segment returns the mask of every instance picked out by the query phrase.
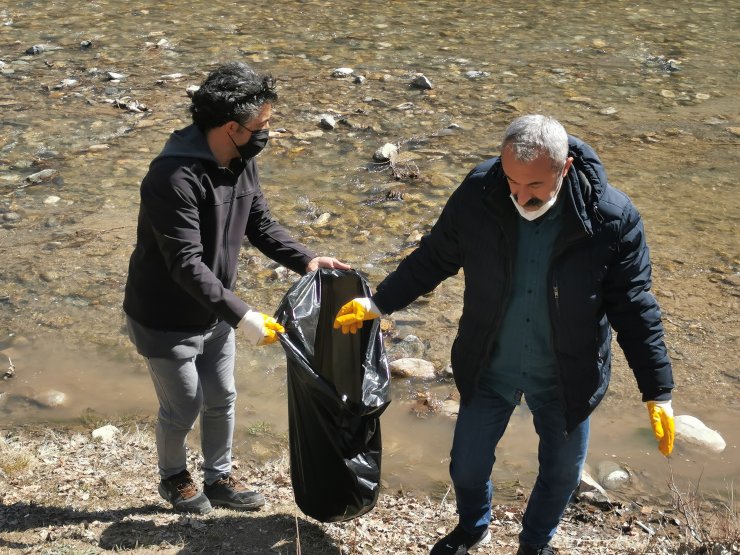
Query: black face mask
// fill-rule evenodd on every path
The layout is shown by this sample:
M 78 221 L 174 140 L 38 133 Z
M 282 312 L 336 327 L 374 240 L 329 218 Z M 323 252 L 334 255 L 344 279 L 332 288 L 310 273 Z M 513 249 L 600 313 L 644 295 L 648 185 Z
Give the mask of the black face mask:
M 243 161 L 246 161 L 254 157 L 265 148 L 269 139 L 269 130 L 265 129 L 262 129 L 257 131 L 253 131 L 248 141 L 242 145 L 238 145 L 231 139 Z

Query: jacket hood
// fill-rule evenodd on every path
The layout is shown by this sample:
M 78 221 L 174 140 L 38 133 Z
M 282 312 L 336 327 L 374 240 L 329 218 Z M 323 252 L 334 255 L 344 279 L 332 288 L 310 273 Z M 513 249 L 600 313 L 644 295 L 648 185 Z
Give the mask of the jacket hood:
M 568 155 L 573 157 L 573 163 L 567 177 L 569 185 L 568 189 L 571 202 L 583 225 L 584 231 L 590 236 L 593 231 L 591 218 L 601 219 L 598 212 L 597 205 L 607 185 L 607 178 L 605 168 L 595 152 L 588 144 L 578 138 L 569 135 L 569 151 Z
M 213 155 L 207 142 L 206 137 L 202 132 L 194 123 L 187 127 L 173 132 L 168 139 L 159 155 L 152 162 L 152 164 L 164 158 L 194 158 L 206 160 L 217 163 Z

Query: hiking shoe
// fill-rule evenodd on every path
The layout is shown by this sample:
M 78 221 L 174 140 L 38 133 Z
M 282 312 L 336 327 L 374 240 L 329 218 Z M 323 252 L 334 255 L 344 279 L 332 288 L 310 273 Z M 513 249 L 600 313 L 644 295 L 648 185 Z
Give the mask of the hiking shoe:
M 258 492 L 249 491 L 241 484 L 236 481 L 231 475 L 226 475 L 210 485 L 204 484 L 204 492 L 212 506 L 228 507 L 233 509 L 250 510 L 255 510 L 261 508 L 265 503 L 264 496 Z
M 161 480 L 159 486 L 158 491 L 162 498 L 171 503 L 174 509 L 179 512 L 188 512 L 192 513 L 205 514 L 211 511 L 212 507 L 208 499 L 201 490 L 199 491 L 189 472 L 186 470 L 169 478 Z
M 470 550 L 474 549 L 478 546 L 489 542 L 491 537 L 488 528 L 476 534 L 472 534 L 464 531 L 459 524 L 452 532 L 437 542 L 431 551 L 429 555 L 465 555 Z
M 516 555 L 555 555 L 555 551 L 549 544 L 542 547 L 538 548 L 525 544 L 520 544 L 519 548 Z

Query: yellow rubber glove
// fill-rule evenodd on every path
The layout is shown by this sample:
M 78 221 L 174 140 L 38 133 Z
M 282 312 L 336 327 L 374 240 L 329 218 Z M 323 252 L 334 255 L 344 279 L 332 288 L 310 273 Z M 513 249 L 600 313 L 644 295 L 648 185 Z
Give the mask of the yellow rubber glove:
M 675 429 L 674 417 L 670 399 L 667 401 L 651 401 L 647 402 L 647 406 L 651 425 L 655 436 L 659 443 L 659 449 L 663 455 L 667 457 L 671 454 L 674 445 Z
M 342 306 L 337 314 L 333 325 L 334 329 L 341 329 L 343 334 L 351 333 L 354 334 L 362 327 L 364 321 L 371 320 L 377 318 L 382 314 L 371 298 L 366 297 L 356 298 Z
M 285 328 L 272 317 L 260 312 L 249 310 L 242 319 L 239 326 L 248 342 L 251 346 L 264 345 L 274 343 L 278 338 L 278 333 L 285 333 Z

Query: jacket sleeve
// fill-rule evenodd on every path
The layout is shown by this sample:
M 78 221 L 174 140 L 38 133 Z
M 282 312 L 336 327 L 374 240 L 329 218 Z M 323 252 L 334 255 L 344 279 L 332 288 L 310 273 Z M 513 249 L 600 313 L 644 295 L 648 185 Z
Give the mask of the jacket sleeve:
M 383 313 L 388 314 L 407 306 L 418 297 L 431 291 L 445 279 L 456 274 L 462 266 L 463 262 L 462 250 L 459 243 L 458 204 L 462 185 L 449 199 L 440 216 L 429 233 L 422 238 L 419 246 L 400 263 L 396 270 L 390 273 L 379 285 L 373 299 Z
M 604 294 L 607 318 L 617 334 L 617 340 L 635 376 L 644 401 L 670 399 L 673 382 L 671 365 L 664 340 L 664 334 L 659 306 L 651 291 L 651 264 L 642 221 L 635 207 L 628 203 L 622 215 L 615 261 L 610 266 L 605 279 Z
M 248 169 L 253 173 L 251 178 L 258 188 L 252 203 L 245 233 L 250 243 L 271 259 L 299 274 L 304 276 L 308 262 L 317 256 L 306 247 L 292 238 L 287 229 L 283 226 L 272 216 L 267 202 L 259 185 L 259 178 L 256 164 L 252 163 Z
M 142 205 L 152 226 L 155 237 L 171 278 L 203 306 L 213 311 L 235 328 L 250 307 L 221 283 L 218 278 L 202 260 L 203 247 L 201 242 L 198 180 L 186 168 L 181 168 L 170 176 L 169 180 L 155 180 L 142 187 L 141 194 Z

